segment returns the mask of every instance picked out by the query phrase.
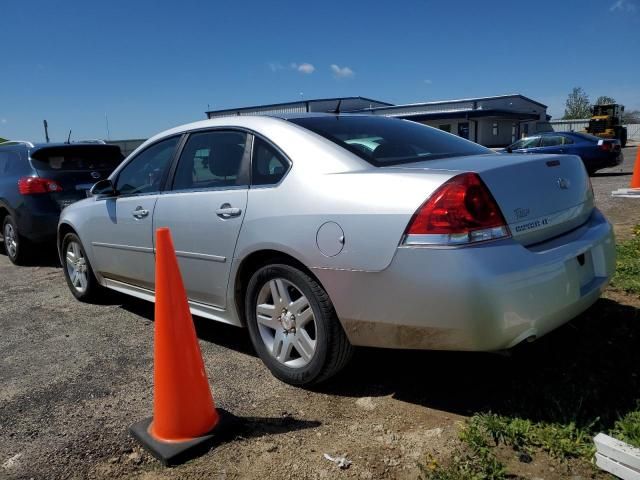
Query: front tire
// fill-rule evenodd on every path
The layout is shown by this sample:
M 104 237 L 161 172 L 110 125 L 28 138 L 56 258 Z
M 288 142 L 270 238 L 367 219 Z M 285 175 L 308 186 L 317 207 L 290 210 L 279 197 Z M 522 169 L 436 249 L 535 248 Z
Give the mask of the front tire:
M 348 363 L 353 349 L 341 326 L 332 303 L 322 286 L 303 271 L 286 264 L 271 264 L 258 269 L 250 279 L 245 297 L 245 312 L 250 336 L 255 349 L 274 376 L 286 383 L 299 386 L 316 384 L 333 376 Z
M 24 237 L 19 234 L 16 222 L 11 215 L 7 215 L 2 224 L 2 231 L 4 242 L 5 251 L 10 261 L 15 265 L 22 265 L 26 264 L 29 253 L 29 243 Z
M 62 256 L 61 261 L 64 273 L 68 286 L 75 298 L 81 301 L 91 303 L 100 299 L 104 292 L 104 288 L 100 285 L 95 277 L 94 273 L 83 246 L 78 236 L 74 233 L 67 233 L 63 239 L 61 252 Z

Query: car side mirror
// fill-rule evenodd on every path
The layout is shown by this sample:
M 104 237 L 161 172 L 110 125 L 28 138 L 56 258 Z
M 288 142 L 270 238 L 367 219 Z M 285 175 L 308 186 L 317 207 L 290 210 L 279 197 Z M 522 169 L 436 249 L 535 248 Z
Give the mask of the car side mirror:
M 113 184 L 110 179 L 103 179 L 94 184 L 91 188 L 90 191 L 91 196 L 116 196 L 117 193 Z
M 511 146 L 508 146 L 506 149 L 507 153 L 513 153 L 513 150 Z

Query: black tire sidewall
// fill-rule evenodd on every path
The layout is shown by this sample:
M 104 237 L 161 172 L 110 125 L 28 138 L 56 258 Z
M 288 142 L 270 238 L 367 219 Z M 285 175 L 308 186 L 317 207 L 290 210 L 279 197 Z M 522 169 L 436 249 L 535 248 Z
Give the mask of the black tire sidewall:
M 83 301 L 89 301 L 94 298 L 100 286 L 99 286 L 95 277 L 90 263 L 83 245 L 78 236 L 74 233 L 67 233 L 63 239 L 61 249 L 61 261 L 65 279 L 70 290 L 76 299 Z M 79 292 L 73 285 L 70 278 L 66 263 L 66 252 L 68 244 L 74 240 L 79 246 L 86 261 L 87 267 L 87 289 L 83 292 Z
M 247 321 L 247 325 L 255 350 L 274 376 L 287 383 L 297 385 L 311 384 L 321 375 L 326 364 L 330 331 L 328 323 L 334 320 L 331 316 L 333 312 L 333 307 L 322 306 L 313 288 L 322 288 L 311 278 L 296 268 L 283 264 L 272 264 L 261 268 L 254 273 L 248 285 L 245 300 L 245 313 Z M 283 278 L 293 283 L 307 298 L 313 311 L 316 322 L 316 351 L 311 361 L 305 367 L 295 368 L 286 366 L 277 361 L 268 350 L 262 339 L 258 328 L 255 309 L 259 292 L 265 283 L 275 278 Z

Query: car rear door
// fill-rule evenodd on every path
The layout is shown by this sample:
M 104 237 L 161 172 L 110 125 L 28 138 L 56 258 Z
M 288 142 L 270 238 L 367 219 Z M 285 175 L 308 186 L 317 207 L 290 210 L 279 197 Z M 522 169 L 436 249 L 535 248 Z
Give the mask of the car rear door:
M 160 191 L 167 177 L 169 168 L 181 136 L 175 136 L 158 142 L 140 152 L 118 171 L 114 180 L 116 195 L 107 197 L 97 197 L 84 217 L 87 224 L 82 228 L 83 243 L 89 243 L 93 253 L 93 268 L 105 278 L 153 290 L 155 269 L 153 226 L 153 214 Z
M 564 153 L 563 138 L 561 135 L 542 135 L 541 138 L 540 147 L 535 151 L 538 153 L 544 153 L 555 154 Z
M 192 301 L 226 309 L 226 294 L 230 270 L 238 236 L 246 212 L 249 179 L 251 136 L 241 131 L 225 129 L 191 132 L 185 143 L 173 172 L 170 188 L 159 196 L 154 213 L 154 227 L 169 227 L 171 232 L 188 297 Z

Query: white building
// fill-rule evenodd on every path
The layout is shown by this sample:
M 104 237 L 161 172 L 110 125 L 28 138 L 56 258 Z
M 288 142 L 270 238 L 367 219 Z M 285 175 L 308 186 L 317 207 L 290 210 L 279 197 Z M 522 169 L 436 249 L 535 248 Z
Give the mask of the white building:
M 347 97 L 302 101 L 205 112 L 208 118 L 233 115 L 278 114 L 308 112 L 329 112 L 335 110 L 339 101 L 341 113 L 358 113 L 396 117 L 412 120 L 445 130 L 489 147 L 498 147 L 508 145 L 517 139 L 540 131 L 549 129 L 546 105 L 519 94 L 497 96 L 396 105 L 362 97 Z

